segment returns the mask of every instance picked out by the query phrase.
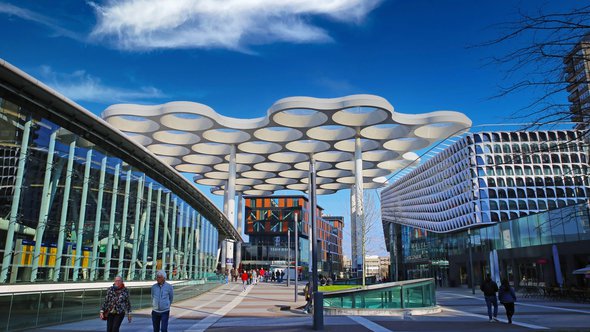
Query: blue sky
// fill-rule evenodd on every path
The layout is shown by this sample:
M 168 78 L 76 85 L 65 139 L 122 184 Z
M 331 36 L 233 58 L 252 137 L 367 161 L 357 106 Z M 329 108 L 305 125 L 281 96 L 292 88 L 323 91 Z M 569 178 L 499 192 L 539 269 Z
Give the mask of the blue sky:
M 99 114 L 109 105 L 116 103 L 157 104 L 180 99 L 206 104 L 225 116 L 244 118 L 261 117 L 277 99 L 292 96 L 335 97 L 363 93 L 376 94 L 388 99 L 399 113 L 419 113 L 437 110 L 454 110 L 467 114 L 475 125 L 493 123 L 512 122 L 512 115 L 531 100 L 531 94 L 521 93 L 497 99 L 490 98 L 499 92 L 499 87 L 508 85 L 519 77 L 507 77 L 497 65 L 485 65 L 490 57 L 500 55 L 518 46 L 519 40 L 489 47 L 471 47 L 498 37 L 502 30 L 497 24 L 517 19 L 519 11 L 534 13 L 538 10 L 555 11 L 581 5 L 580 1 L 438 0 L 393 1 L 369 0 L 300 0 L 286 1 L 264 0 L 149 1 L 143 0 L 94 1 L 21 1 L 0 2 L 0 57 L 42 81 L 94 113 Z M 347 216 L 349 193 L 345 192 L 321 197 L 317 201 L 329 214 Z M 381 239 L 373 248 L 372 253 L 385 254 Z M 379 238 L 381 229 L 379 224 L 374 235 Z M 346 240 L 345 253 L 349 252 L 350 243 Z M 221 198 L 211 197 L 220 204 Z

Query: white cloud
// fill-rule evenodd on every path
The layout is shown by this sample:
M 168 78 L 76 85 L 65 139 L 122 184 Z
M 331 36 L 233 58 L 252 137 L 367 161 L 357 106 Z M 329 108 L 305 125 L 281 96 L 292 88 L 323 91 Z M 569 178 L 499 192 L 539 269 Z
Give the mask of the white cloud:
M 220 48 L 242 50 L 249 45 L 277 42 L 288 42 L 301 43 L 330 41 L 331 37 L 326 31 L 310 22 L 311 18 L 318 16 L 346 23 L 358 23 L 383 0 L 166 0 L 111 0 L 103 5 L 92 3 L 97 15 L 97 23 L 91 35 L 96 38 L 104 38 L 114 43 L 116 47 L 129 50 L 143 50 L 173 48 Z
M 60 73 L 56 72 L 49 66 L 41 66 L 41 74 L 44 82 L 65 96 L 75 101 L 81 101 L 94 102 L 106 104 L 115 103 L 136 102 L 167 97 L 159 89 L 152 87 L 142 87 L 133 90 L 115 87 L 110 87 L 103 84 L 100 79 L 89 74 L 83 70 L 79 70 L 72 73 Z

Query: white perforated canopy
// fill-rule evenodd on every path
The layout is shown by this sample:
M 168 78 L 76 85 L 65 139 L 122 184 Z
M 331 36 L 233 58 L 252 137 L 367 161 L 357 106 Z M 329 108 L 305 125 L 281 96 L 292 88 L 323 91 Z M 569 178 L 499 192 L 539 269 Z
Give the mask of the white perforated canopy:
M 309 161 L 312 156 L 316 161 L 318 194 L 330 194 L 342 189 L 347 189 L 355 183 L 354 170 L 355 139 L 360 139 L 363 164 L 363 186 L 367 189 L 379 187 L 383 184 L 374 180 L 410 164 L 416 156 L 407 152 L 426 148 L 434 142 L 468 130 L 472 121 L 461 113 L 453 111 L 440 111 L 418 114 L 404 114 L 395 112 L 389 102 L 381 97 L 370 95 L 352 95 L 341 98 L 323 99 L 304 97 L 292 97 L 279 100 L 271 106 L 265 117 L 250 119 L 231 118 L 219 114 L 206 105 L 190 102 L 173 102 L 152 106 L 125 104 L 112 105 L 102 113 L 103 118 L 181 172 L 194 173 L 196 183 L 213 187 L 212 192 L 219 195 L 229 176 L 229 155 L 233 144 L 236 149 L 236 189 L 248 195 L 269 195 L 278 190 L 307 190 Z

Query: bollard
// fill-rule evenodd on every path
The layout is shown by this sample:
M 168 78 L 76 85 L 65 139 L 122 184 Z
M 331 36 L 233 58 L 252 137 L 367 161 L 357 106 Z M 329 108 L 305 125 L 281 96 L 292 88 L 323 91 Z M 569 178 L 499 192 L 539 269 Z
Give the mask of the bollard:
M 313 329 L 316 330 L 323 330 L 324 328 L 323 305 L 323 293 L 321 292 L 315 292 L 313 295 Z

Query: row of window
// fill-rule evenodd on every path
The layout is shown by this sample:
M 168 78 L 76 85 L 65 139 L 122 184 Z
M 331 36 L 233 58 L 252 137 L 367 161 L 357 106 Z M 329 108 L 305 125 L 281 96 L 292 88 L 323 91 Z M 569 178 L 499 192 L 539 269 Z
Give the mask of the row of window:
M 506 155 L 497 154 L 491 155 L 480 155 L 476 156 L 476 163 L 478 166 L 487 165 L 495 165 L 502 166 L 500 165 L 523 164 L 527 165 L 534 164 L 560 164 L 581 163 L 585 164 L 587 161 L 586 156 L 582 153 L 572 153 L 566 154 L 559 154 L 551 153 L 541 154 L 537 153 L 535 154 L 513 155 L 512 154 Z
M 555 165 L 533 166 L 505 165 L 500 166 L 477 167 L 477 174 L 470 175 L 475 178 L 477 176 L 481 177 L 490 176 L 502 176 L 525 175 L 563 175 L 569 177 L 573 177 L 573 175 L 578 175 L 587 174 L 588 168 L 584 165 Z
M 478 183 L 480 188 L 494 188 L 496 187 L 501 188 L 508 187 L 506 188 L 523 187 L 534 187 L 577 186 L 588 187 L 588 179 L 582 176 L 570 177 L 563 177 L 559 176 L 549 177 L 541 177 L 535 176 L 533 177 L 499 177 L 495 178 L 493 177 L 479 178 Z
M 564 131 L 560 130 L 561 131 L 529 131 L 507 132 L 481 133 L 477 133 L 473 134 L 473 139 L 469 136 L 467 136 L 467 141 L 470 145 L 473 142 L 477 143 L 488 142 L 519 142 L 552 141 L 570 141 L 579 139 L 582 135 L 582 133 L 578 131 L 572 131 L 568 130 Z

